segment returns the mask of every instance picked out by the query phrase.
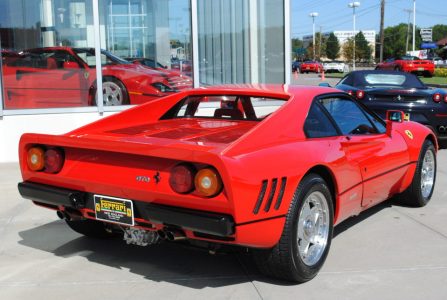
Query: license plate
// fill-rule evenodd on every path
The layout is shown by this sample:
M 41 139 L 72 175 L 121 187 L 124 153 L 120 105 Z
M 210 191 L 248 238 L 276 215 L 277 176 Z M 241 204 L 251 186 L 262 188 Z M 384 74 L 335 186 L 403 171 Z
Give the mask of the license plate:
M 311 68 L 310 67 L 306 67 L 307 70 Z
M 94 199 L 96 219 L 99 220 L 121 224 L 134 226 L 134 217 L 133 204 L 131 200 L 100 195 L 94 195 Z
M 420 67 L 419 69 L 418 67 L 418 71 L 424 71 L 424 68 Z
M 404 116 L 404 120 L 406 121 L 410 121 L 410 113 L 405 113 Z

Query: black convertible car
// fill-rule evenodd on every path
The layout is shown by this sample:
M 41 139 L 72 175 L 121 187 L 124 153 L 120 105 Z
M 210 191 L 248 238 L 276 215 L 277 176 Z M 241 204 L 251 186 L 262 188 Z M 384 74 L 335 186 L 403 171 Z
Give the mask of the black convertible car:
M 418 77 L 412 74 L 403 72 L 370 70 L 368 71 L 354 71 L 348 74 L 340 80 L 340 82 L 335 87 L 348 93 L 360 101 L 373 110 L 384 119 L 387 110 L 400 110 L 404 112 L 406 120 L 418 122 L 431 128 L 436 134 L 441 148 L 447 148 L 447 92 L 442 89 L 431 89 L 421 82 Z M 326 83 L 322 83 L 321 86 L 330 86 Z

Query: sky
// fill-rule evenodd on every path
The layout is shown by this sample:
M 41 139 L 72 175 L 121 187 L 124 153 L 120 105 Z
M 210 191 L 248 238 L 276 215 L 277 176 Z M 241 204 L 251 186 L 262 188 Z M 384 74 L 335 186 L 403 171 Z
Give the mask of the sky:
M 319 16 L 315 18 L 316 31 L 319 31 L 321 25 L 323 33 L 338 30 L 352 30 L 353 26 L 353 9 L 348 7 L 348 3 L 354 0 L 291 0 L 291 5 L 292 37 L 300 37 L 312 34 L 312 19 L 308 14 L 312 12 L 318 12 Z M 447 25 L 447 0 L 416 0 L 416 26 L 423 28 L 427 28 L 437 24 L 443 24 Z M 380 0 L 355 0 L 360 2 L 360 7 L 356 8 L 356 30 L 375 30 L 378 34 L 380 26 Z M 385 0 L 385 11 L 384 26 L 386 27 L 408 22 L 409 13 L 404 11 L 409 9 L 413 10 L 413 0 Z M 411 22 L 414 19 L 411 13 Z

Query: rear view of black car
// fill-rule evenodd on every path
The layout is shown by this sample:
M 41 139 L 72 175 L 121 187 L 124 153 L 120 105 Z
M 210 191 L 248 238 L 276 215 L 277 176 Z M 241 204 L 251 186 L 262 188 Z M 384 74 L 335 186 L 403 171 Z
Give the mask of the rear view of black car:
M 340 82 L 335 87 L 348 93 L 363 103 L 383 118 L 385 118 L 386 110 L 402 110 L 405 114 L 405 119 L 417 122 L 429 127 L 437 134 L 440 148 L 447 148 L 447 92 L 441 89 L 431 89 L 421 82 L 417 76 L 409 73 L 390 71 L 372 71 L 355 71 L 350 73 L 340 80 Z

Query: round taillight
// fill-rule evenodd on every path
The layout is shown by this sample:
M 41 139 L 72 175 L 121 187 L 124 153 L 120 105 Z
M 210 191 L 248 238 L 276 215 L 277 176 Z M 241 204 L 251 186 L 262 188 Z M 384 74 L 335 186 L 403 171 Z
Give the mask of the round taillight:
M 445 95 L 444 96 L 444 102 L 447 103 L 447 94 Z
M 217 195 L 221 191 L 222 187 L 222 181 L 218 173 L 214 169 L 210 168 L 204 168 L 197 172 L 194 182 L 195 182 L 195 186 L 197 191 L 201 196 L 210 197 Z
M 39 171 L 43 170 L 45 166 L 44 159 L 44 155 L 45 151 L 40 147 L 33 147 L 28 150 L 27 157 L 27 162 L 28 168 L 32 171 Z
M 352 90 L 350 90 L 346 92 L 351 96 L 353 96 L 353 94 L 354 94 Z
M 360 90 L 356 91 L 356 98 L 359 99 L 363 99 L 365 96 L 365 92 L 363 90 Z
M 439 103 L 442 99 L 442 98 L 441 94 L 437 93 L 436 92 L 433 96 L 433 100 L 434 102 Z
M 172 168 L 169 180 L 169 183 L 171 187 L 175 192 L 183 194 L 191 192 L 194 188 L 194 182 L 195 170 L 193 166 L 188 165 L 184 164 L 180 164 Z
M 54 148 L 49 148 L 51 149 L 46 150 L 44 156 L 44 163 L 45 169 L 43 170 L 47 173 L 57 173 L 62 169 L 64 162 L 64 154 L 62 150 Z

